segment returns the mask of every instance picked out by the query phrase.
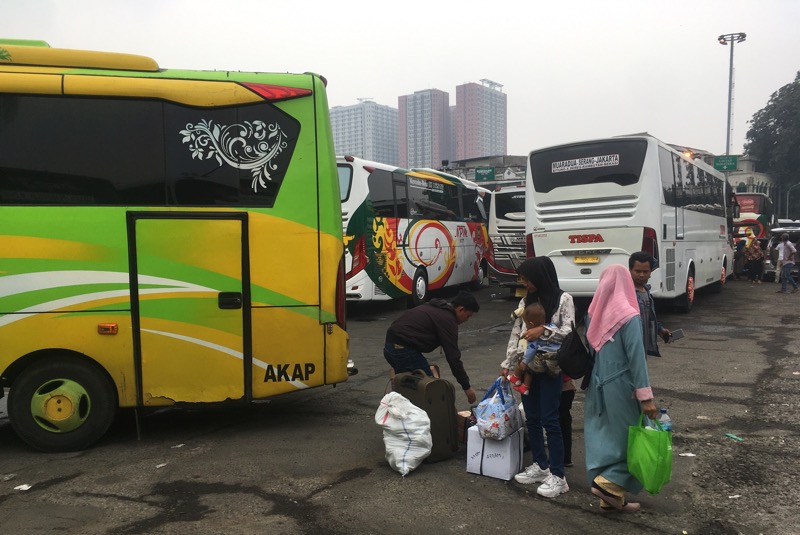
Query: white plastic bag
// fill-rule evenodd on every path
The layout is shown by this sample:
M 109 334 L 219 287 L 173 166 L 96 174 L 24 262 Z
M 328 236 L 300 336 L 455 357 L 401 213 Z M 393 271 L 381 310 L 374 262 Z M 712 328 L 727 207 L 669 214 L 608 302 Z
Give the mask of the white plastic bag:
M 481 438 L 497 440 L 502 440 L 514 433 L 519 427 L 520 417 L 509 382 L 498 378 L 475 409 L 478 430 Z
M 375 422 L 382 427 L 387 460 L 391 467 L 404 476 L 416 468 L 431 454 L 432 440 L 430 429 L 430 420 L 425 411 L 412 404 L 407 398 L 396 392 L 390 392 L 383 397 L 375 416 Z

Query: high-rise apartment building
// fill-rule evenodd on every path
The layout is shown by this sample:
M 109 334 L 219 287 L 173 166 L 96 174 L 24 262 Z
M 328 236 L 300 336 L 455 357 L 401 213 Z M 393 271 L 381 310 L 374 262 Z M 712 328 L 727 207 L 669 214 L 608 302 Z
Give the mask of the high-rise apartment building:
M 442 161 L 452 159 L 451 144 L 449 93 L 436 89 L 428 89 L 399 97 L 398 134 L 400 166 L 405 168 L 418 167 L 442 168 Z
M 456 87 L 456 104 L 453 116 L 455 137 L 454 159 L 458 160 L 507 155 L 507 95 L 503 93 L 501 84 L 484 79 L 480 83 L 467 83 Z
M 399 165 L 400 161 L 398 149 L 398 110 L 389 106 L 381 105 L 369 100 L 364 100 L 358 104 L 349 106 L 338 106 L 331 108 L 330 113 L 336 155 L 350 155 L 391 165 Z

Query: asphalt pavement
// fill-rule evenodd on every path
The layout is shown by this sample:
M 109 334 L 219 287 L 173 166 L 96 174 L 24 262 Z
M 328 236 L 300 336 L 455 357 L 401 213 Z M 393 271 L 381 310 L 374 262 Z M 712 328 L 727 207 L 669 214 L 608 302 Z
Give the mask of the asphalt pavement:
M 402 301 L 349 306 L 348 315 L 351 353 L 360 373 L 343 384 L 285 395 L 244 408 L 228 406 L 179 408 L 144 414 L 138 439 L 133 412 L 123 411 L 108 435 L 92 448 L 78 453 L 44 454 L 31 450 L 13 434 L 0 401 L 0 533 L 19 534 L 301 534 L 486 533 L 564 533 L 787 534 L 800 532 L 797 453 L 800 449 L 800 346 L 794 333 L 800 332 L 799 295 L 776 294 L 777 285 L 731 281 L 720 294 L 699 292 L 693 312 L 683 315 L 660 306 L 659 317 L 668 328 L 684 328 L 686 338 L 661 347 L 664 356 L 647 361 L 657 404 L 668 408 L 674 425 L 673 479 L 656 497 L 641 493 L 642 511 L 634 515 L 601 514 L 586 481 L 583 459 L 583 393 L 578 391 L 573 408 L 575 466 L 566 470 L 571 491 L 552 500 L 536 496 L 534 487 L 466 473 L 466 448 L 447 461 L 423 465 L 403 479 L 385 461 L 381 431 L 373 420 L 388 385 L 388 368 L 380 353 L 387 326 L 406 309 Z M 460 331 L 465 366 L 480 398 L 498 374 L 510 331 L 509 315 L 517 303 L 502 290 L 491 286 L 475 292 L 483 308 Z M 433 353 L 430 359 L 441 366 L 444 378 L 452 378 L 443 356 Z M 457 388 L 457 409 L 468 408 L 465 395 Z

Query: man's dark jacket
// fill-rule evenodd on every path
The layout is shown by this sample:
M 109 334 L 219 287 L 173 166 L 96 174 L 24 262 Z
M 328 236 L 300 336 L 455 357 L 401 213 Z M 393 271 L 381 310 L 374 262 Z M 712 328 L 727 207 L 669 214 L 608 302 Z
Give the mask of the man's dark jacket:
M 470 389 L 470 382 L 461 360 L 461 353 L 458 346 L 458 324 L 454 309 L 451 304 L 442 299 L 433 299 L 428 302 L 409 310 L 391 324 L 387 332 L 386 341 L 406 347 L 415 349 L 423 353 L 428 353 L 441 346 L 450 367 L 453 375 L 464 390 Z

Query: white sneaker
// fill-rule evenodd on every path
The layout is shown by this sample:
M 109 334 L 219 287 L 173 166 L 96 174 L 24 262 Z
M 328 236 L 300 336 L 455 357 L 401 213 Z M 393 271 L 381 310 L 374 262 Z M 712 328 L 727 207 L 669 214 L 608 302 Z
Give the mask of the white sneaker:
M 553 498 L 570 490 L 565 478 L 556 476 L 551 473 L 537 489 L 537 494 L 549 498 Z
M 522 472 L 514 476 L 515 481 L 522 484 L 531 484 L 545 481 L 551 474 L 549 468 L 545 469 L 541 469 L 535 461 L 533 464 L 529 466 Z

